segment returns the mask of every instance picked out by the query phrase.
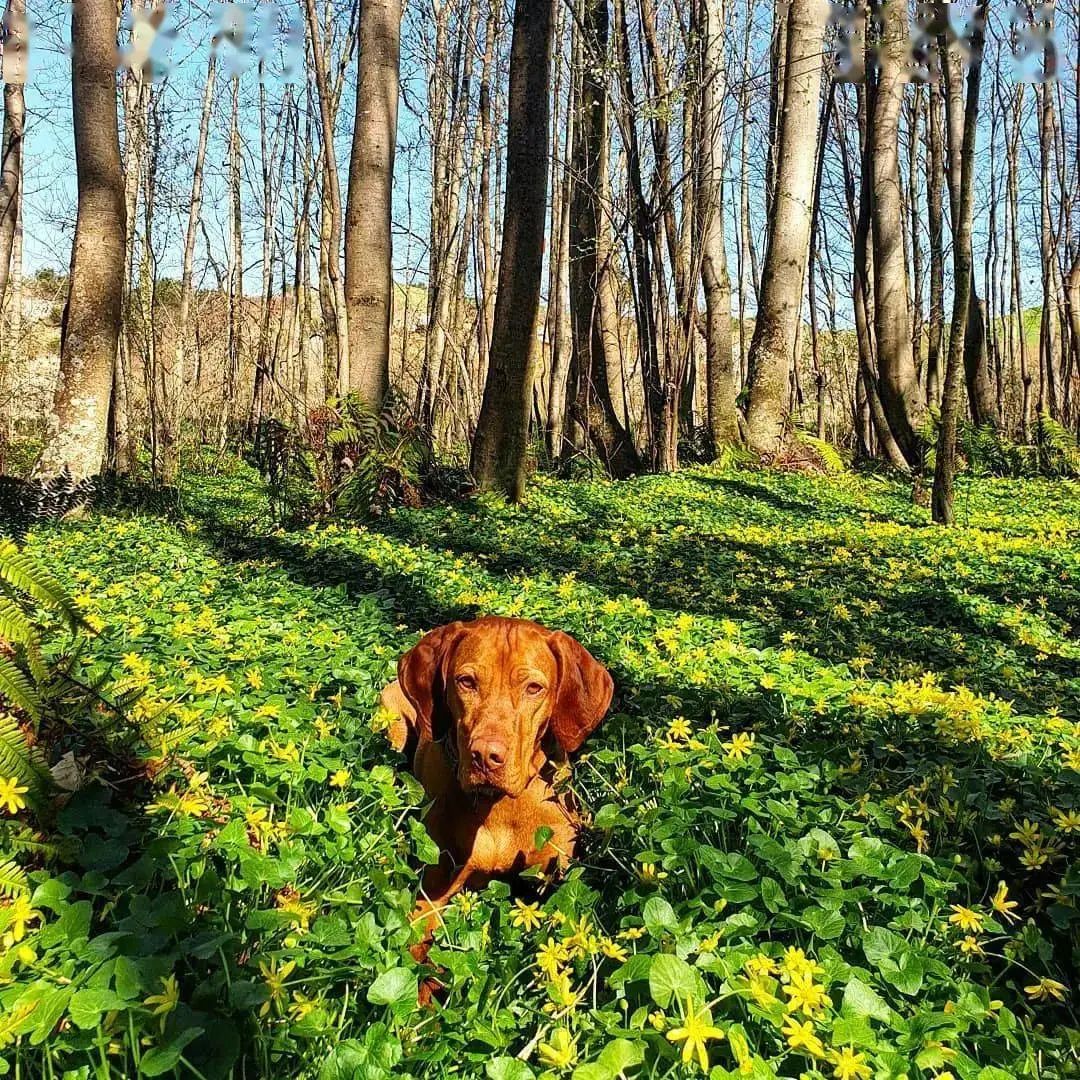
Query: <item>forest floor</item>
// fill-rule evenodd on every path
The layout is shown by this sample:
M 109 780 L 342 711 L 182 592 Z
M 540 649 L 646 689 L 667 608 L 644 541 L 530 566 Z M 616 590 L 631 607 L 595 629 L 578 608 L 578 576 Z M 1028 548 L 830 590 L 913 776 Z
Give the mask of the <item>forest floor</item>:
M 137 759 L 81 784 L 57 813 L 58 851 L 34 872 L 33 912 L 0 965 L 0 1057 L 17 1076 L 363 1077 L 467 1075 L 503 1080 L 573 1073 L 575 1080 L 691 1074 L 707 1059 L 714 1077 L 932 1077 L 980 1080 L 1075 1076 L 1080 744 L 1080 484 L 978 480 L 960 484 L 956 529 L 936 529 L 903 486 L 878 477 L 790 475 L 704 468 L 620 484 L 535 481 L 522 509 L 487 500 L 392 514 L 374 524 L 275 529 L 260 482 L 239 464 L 222 475 L 189 478 L 179 515 L 109 511 L 31 535 L 29 545 L 69 582 L 94 628 L 77 663 L 84 679 L 111 678 L 110 695 L 139 692 L 123 723 L 138 729 Z M 576 866 L 563 881 L 495 885 L 453 903 L 432 954 L 448 990 L 442 1007 L 418 1010 L 409 925 L 421 864 L 435 855 L 418 817 L 423 795 L 384 740 L 375 703 L 399 656 L 426 629 L 481 612 L 526 616 L 573 633 L 615 674 L 614 710 L 575 766 L 574 783 L 591 819 Z M 102 704 L 92 715 L 102 740 L 116 739 L 118 722 Z

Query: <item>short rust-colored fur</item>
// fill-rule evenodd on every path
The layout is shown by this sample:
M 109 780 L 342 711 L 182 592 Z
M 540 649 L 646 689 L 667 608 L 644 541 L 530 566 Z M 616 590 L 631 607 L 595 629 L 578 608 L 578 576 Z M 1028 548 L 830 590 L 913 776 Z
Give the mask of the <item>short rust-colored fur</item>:
M 443 855 L 440 864 L 425 873 L 420 911 L 431 934 L 442 905 L 462 888 L 482 888 L 490 879 L 535 866 L 548 870 L 574 853 L 578 822 L 571 806 L 551 786 L 554 769 L 579 747 L 600 723 L 612 700 L 613 682 L 609 673 L 575 639 L 525 620 L 489 617 L 470 622 L 455 622 L 431 632 L 398 661 L 398 678 L 383 690 L 382 704 L 398 718 L 389 731 L 392 743 L 411 757 L 412 768 L 432 803 L 425 825 Z M 543 826 L 551 830 L 551 838 L 538 851 L 534 839 Z

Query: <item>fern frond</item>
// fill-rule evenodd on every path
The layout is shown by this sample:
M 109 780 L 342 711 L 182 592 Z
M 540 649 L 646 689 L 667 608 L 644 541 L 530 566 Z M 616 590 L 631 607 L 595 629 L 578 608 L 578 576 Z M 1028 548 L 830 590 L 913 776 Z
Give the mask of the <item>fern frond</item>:
M 81 618 L 75 605 L 62 585 L 38 563 L 9 540 L 1 540 L 0 545 L 0 580 L 12 590 L 35 599 L 46 608 L 62 616 L 73 631 L 81 624 Z
M 6 778 L 17 778 L 20 783 L 29 788 L 32 795 L 36 795 L 42 791 L 51 778 L 40 750 L 29 745 L 25 735 L 12 716 L 0 713 L 0 775 Z
M 13 859 L 6 857 L 6 854 L 0 854 L 0 897 L 13 898 L 22 895 L 27 895 L 30 891 L 29 881 L 25 871 Z
M 834 446 L 828 442 L 805 433 L 800 432 L 798 437 L 800 441 L 818 455 L 826 472 L 830 474 L 842 473 L 845 469 L 845 464 L 843 458 Z
M 8 657 L 0 656 L 0 703 L 7 702 L 9 706 L 22 710 L 36 722 L 40 720 L 42 709 L 42 704 L 39 696 L 29 680 Z
M 6 857 L 10 855 L 29 854 L 45 861 L 51 861 L 58 858 L 61 850 L 60 845 L 45 840 L 42 835 L 20 822 L 8 821 L 0 825 L 0 851 L 4 852 Z
M 38 632 L 21 607 L 12 600 L 0 595 L 0 641 L 6 641 L 11 644 L 25 644 L 29 642 L 35 642 L 38 638 Z

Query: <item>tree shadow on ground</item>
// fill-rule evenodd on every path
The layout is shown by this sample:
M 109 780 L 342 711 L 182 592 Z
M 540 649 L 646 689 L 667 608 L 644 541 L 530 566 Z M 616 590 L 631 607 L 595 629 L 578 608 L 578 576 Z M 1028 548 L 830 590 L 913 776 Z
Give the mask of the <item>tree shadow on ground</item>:
M 655 607 L 747 622 L 754 641 L 762 646 L 790 645 L 831 663 L 864 657 L 869 670 L 889 678 L 916 677 L 930 669 L 954 684 L 1015 701 L 1023 710 L 1040 712 L 1049 707 L 1080 712 L 1080 660 L 1046 651 L 1027 637 L 1025 627 L 1006 624 L 999 615 L 1033 590 L 1042 590 L 1047 612 L 1062 620 L 1073 616 L 1080 604 L 1080 593 L 1067 585 L 1067 554 L 1047 552 L 1037 566 L 1028 557 L 1003 558 L 984 581 L 963 580 L 961 590 L 947 567 L 921 573 L 917 565 L 899 574 L 899 562 L 917 561 L 909 545 L 930 543 L 915 530 L 887 545 L 869 536 L 797 535 L 798 521 L 790 531 L 761 539 L 762 527 L 751 525 L 740 540 L 727 533 L 676 532 L 671 522 L 661 522 L 655 535 L 616 545 L 611 539 L 636 526 L 624 511 L 590 489 L 575 492 L 576 519 L 563 529 L 537 530 L 535 520 L 475 505 L 470 513 L 433 511 L 403 513 L 369 526 L 395 539 L 472 556 L 490 573 L 571 575 L 608 593 L 639 596 Z M 785 516 L 799 506 L 803 524 L 813 524 L 812 505 L 779 498 Z

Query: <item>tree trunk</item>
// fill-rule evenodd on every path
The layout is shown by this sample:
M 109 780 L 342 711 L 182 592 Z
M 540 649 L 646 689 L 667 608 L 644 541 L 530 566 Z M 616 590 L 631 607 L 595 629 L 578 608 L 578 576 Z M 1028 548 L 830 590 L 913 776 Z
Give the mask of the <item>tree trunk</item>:
M 89 479 L 100 473 L 106 447 L 109 400 L 121 320 L 125 225 L 124 188 L 120 154 L 116 90 L 116 10 L 114 0 L 86 0 L 72 6 L 72 100 L 78 195 L 76 227 L 61 340 L 60 376 L 54 398 L 51 430 L 33 473 L 39 481 L 64 476 L 75 484 Z
M 899 0 L 887 0 L 883 5 L 875 1 L 874 10 L 880 24 L 878 76 L 872 90 L 871 126 L 868 147 L 871 178 L 871 222 L 873 241 L 874 321 L 880 396 L 890 427 L 907 463 L 915 470 L 922 468 L 924 449 L 920 431 L 925 410 L 911 350 L 912 341 L 907 268 L 902 241 L 904 220 L 899 167 L 899 121 L 907 75 L 907 7 Z
M 954 522 L 953 487 L 956 468 L 956 447 L 958 418 L 961 407 L 961 383 L 973 277 L 972 214 L 976 136 L 983 51 L 983 31 L 988 0 L 978 0 L 973 17 L 966 106 L 964 114 L 963 140 L 959 156 L 960 168 L 959 196 L 954 217 L 954 296 L 932 499 L 932 519 L 941 524 L 950 525 Z M 960 74 L 951 66 L 946 73 L 949 83 Z M 947 86 L 947 93 L 956 101 L 955 87 Z M 950 124 L 950 136 L 955 137 L 956 125 Z
M 329 217 L 326 241 L 326 264 L 327 286 L 333 307 L 338 393 L 346 394 L 351 386 L 349 346 L 348 311 L 340 266 L 341 250 L 342 204 L 334 141 L 334 116 L 336 110 L 322 34 L 315 8 L 315 0 L 304 0 L 322 125 L 325 215 Z
M 368 404 L 380 406 L 389 386 L 390 342 L 393 294 L 391 218 L 399 84 L 401 0 L 364 0 L 360 12 L 358 77 L 345 232 L 345 294 L 348 307 L 349 359 L 352 389 Z
M 6 34 L 3 51 L 4 107 L 2 162 L 0 169 L 0 307 L 4 303 L 12 257 L 12 250 L 17 228 L 23 173 L 23 144 L 25 121 L 24 85 L 26 56 L 26 27 L 25 0 L 9 0 L 5 18 Z
M 940 85 L 934 81 L 929 88 L 929 104 L 927 122 L 928 157 L 926 178 L 930 253 L 930 284 L 927 355 L 927 370 L 925 384 L 927 405 L 936 406 L 940 400 L 941 386 L 941 353 L 944 337 L 944 241 L 943 222 L 944 162 L 942 123 L 942 105 Z
M 726 97 L 726 70 L 723 46 L 725 17 L 725 0 L 699 0 L 702 28 L 701 104 L 699 122 L 700 146 L 698 155 L 702 174 L 699 190 L 699 223 L 702 237 L 701 274 L 706 306 L 706 394 L 708 425 L 715 452 L 740 440 L 736 402 L 738 382 L 734 366 L 731 309 L 731 288 L 724 232 L 723 177 L 725 164 L 723 108 Z
M 747 418 L 747 436 L 750 447 L 757 453 L 776 453 L 783 438 L 789 372 L 794 361 L 808 256 L 816 157 L 817 113 L 822 63 L 822 41 L 828 6 L 821 0 L 791 0 L 788 16 L 786 87 L 780 128 L 776 193 L 768 228 L 768 245 L 763 269 L 761 295 L 750 352 L 750 400 Z
M 517 502 L 523 497 L 526 478 L 526 456 L 536 356 L 536 330 L 542 279 L 548 177 L 551 54 L 554 20 L 554 0 L 516 0 L 509 77 L 507 172 L 499 280 L 493 328 L 491 359 L 471 459 L 472 472 L 480 488 L 499 490 Z
M 187 340 L 190 324 L 193 287 L 194 254 L 202 207 L 204 170 L 214 89 L 216 78 L 216 54 L 211 50 L 202 100 L 198 141 L 193 171 L 191 194 L 182 260 L 181 289 L 173 365 L 170 373 L 169 416 L 163 432 L 162 459 L 162 482 L 170 487 L 175 483 L 179 466 L 180 430 L 183 414 L 183 398 L 186 374 Z
M 612 476 L 625 477 L 640 468 L 636 450 L 615 409 L 608 378 L 609 352 L 617 348 L 617 332 L 611 324 L 616 317 L 610 291 L 612 250 L 606 217 L 609 198 L 609 126 L 608 93 L 602 80 L 609 47 L 609 21 L 607 0 L 585 0 L 582 23 L 584 61 L 579 100 L 575 103 L 576 120 L 571 172 L 571 188 L 569 277 L 573 351 L 572 377 L 575 417 L 586 431 L 605 467 Z

